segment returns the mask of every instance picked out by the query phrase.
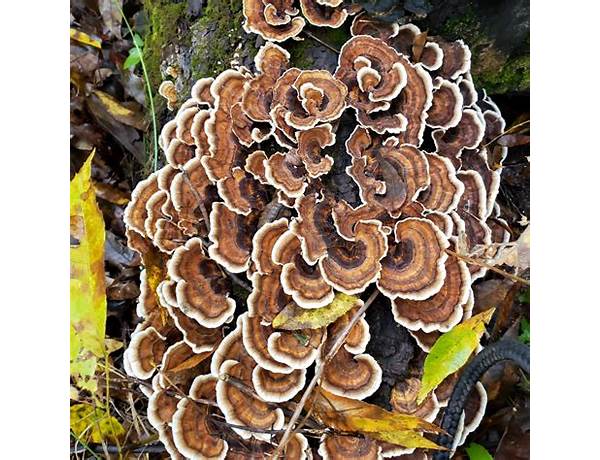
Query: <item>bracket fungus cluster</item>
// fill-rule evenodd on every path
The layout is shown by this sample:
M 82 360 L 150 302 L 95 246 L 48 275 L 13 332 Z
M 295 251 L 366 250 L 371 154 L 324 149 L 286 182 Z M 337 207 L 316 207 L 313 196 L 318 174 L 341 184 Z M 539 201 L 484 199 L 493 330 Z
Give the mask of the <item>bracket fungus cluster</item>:
M 237 67 L 198 81 L 172 121 L 165 125 L 159 137 L 166 164 L 137 185 L 125 213 L 129 245 L 141 253 L 145 264 L 137 313 L 143 319 L 134 332 L 124 358 L 127 373 L 148 383 L 142 387 L 150 399 L 148 417 L 173 458 L 244 458 L 238 446 L 249 439 L 262 445 L 263 452 L 271 452 L 286 425 L 287 405 L 305 386 L 313 366 L 322 363 L 338 335 L 362 303 L 324 328 L 293 331 L 274 328 L 273 319 L 288 305 L 307 310 L 328 306 L 337 293 L 359 296 L 367 290 L 377 289 L 385 296 L 397 323 L 410 331 L 425 355 L 436 337 L 470 316 L 473 304 L 472 282 L 486 274 L 486 268 L 465 262 L 458 254 L 506 242 L 510 236 L 495 204 L 505 151 L 491 153 L 487 146 L 505 127 L 499 109 L 484 92 L 476 92 L 470 73 L 470 50 L 462 41 L 450 42 L 424 34 L 414 25 L 383 24 L 360 14 L 354 17 L 349 40 L 342 46 L 336 70 L 301 70 L 290 65 L 290 54 L 277 43 L 298 35 L 305 25 L 339 27 L 356 9 L 339 0 L 244 0 L 245 29 L 267 39 L 256 55 L 253 68 Z M 325 368 L 318 384 L 333 393 L 360 401 L 378 391 L 383 369 L 365 350 L 370 338 L 368 321 L 361 317 Z M 454 382 L 446 382 L 418 406 L 416 402 L 423 361 L 393 387 L 390 403 L 393 410 L 435 420 L 446 403 Z M 412 450 L 363 438 L 326 433 L 315 448 L 323 458 L 375 458 L 412 454 Z M 312 458 L 307 438 L 298 432 L 286 446 L 285 459 Z M 486 402 L 483 386 L 463 422 L 462 438 L 477 424 Z M 333 176 L 345 176 L 352 185 L 344 198 L 335 188 Z M 234 292 L 234 283 L 251 285 L 247 299 Z

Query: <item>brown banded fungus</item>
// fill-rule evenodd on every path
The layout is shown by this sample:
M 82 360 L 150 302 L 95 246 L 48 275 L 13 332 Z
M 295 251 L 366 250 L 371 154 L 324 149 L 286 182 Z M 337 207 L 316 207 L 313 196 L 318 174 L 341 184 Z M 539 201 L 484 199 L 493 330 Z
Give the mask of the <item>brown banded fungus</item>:
M 506 148 L 493 144 L 507 127 L 498 107 L 483 90 L 478 96 L 470 71 L 470 50 L 462 41 L 448 42 L 408 24 L 383 23 L 362 13 L 352 23 L 350 39 L 341 47 L 336 69 L 293 68 L 284 41 L 299 38 L 304 26 L 338 27 L 358 9 L 343 0 L 243 0 L 244 29 L 266 39 L 255 56 L 253 70 L 241 66 L 197 81 L 171 121 L 166 122 L 159 137 L 164 166 L 137 184 L 124 214 L 128 245 L 140 253 L 144 262 L 137 313 L 141 318 L 123 358 L 127 374 L 146 381 L 141 390 L 149 397 L 148 417 L 172 458 L 244 458 L 243 443 L 251 442 L 263 450 L 262 457 L 271 456 L 286 422 L 282 408 L 305 388 L 307 376 L 323 366 L 318 384 L 329 392 L 357 400 L 376 394 L 382 381 L 382 368 L 366 350 L 371 335 L 364 314 L 355 324 L 334 356 L 327 355 L 364 300 L 326 326 L 299 330 L 277 329 L 275 317 L 285 309 L 311 315 L 332 303 L 338 292 L 366 298 L 365 291 L 379 290 L 387 299 L 375 308 L 387 308 L 388 298 L 395 321 L 408 330 L 420 348 L 408 374 L 390 383 L 392 410 L 432 420 L 445 406 L 457 378 L 448 379 L 421 404 L 416 404 L 424 357 L 439 336 L 471 316 L 473 305 L 472 283 L 486 274 L 487 268 L 461 256 L 493 261 L 500 247 L 510 242 L 511 232 L 496 203 Z M 330 431 L 321 438 L 318 451 L 323 458 L 380 458 L 395 455 L 420 459 L 426 454 L 357 435 Z M 458 443 L 480 422 L 486 398 L 481 386 L 465 414 Z M 309 441 L 299 433 L 293 436 L 284 453 L 286 458 L 311 459 Z M 219 429 L 226 422 L 234 431 Z
M 325 366 L 320 384 L 324 389 L 340 396 L 361 400 L 373 394 L 380 387 L 382 376 L 382 369 L 372 356 L 364 352 L 370 337 L 368 322 L 363 318 L 355 324 L 342 347 Z M 337 335 L 346 325 L 352 316 L 353 309 L 328 327 L 327 339 L 321 352 L 324 357 L 330 349 Z
M 177 283 L 175 288 L 177 305 L 185 314 L 205 327 L 213 328 L 221 325 L 229 320 L 236 306 L 235 300 L 228 296 L 228 285 L 227 280 L 216 263 L 205 255 L 202 242 L 197 238 L 192 238 L 175 252 L 168 265 L 168 273 L 170 278 Z

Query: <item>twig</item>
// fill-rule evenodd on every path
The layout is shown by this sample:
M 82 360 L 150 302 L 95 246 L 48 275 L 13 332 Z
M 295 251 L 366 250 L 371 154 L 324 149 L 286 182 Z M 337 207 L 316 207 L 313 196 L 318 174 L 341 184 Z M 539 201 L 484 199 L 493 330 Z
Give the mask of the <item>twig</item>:
M 304 29 L 303 33 L 308 37 L 322 45 L 329 49 L 337 54 L 340 54 L 340 50 L 337 49 L 322 40 L 310 32 Z
M 226 373 L 222 373 L 217 377 L 221 380 L 235 387 L 242 392 L 260 401 L 269 405 L 273 405 L 277 406 L 279 404 L 265 401 L 257 394 L 253 390 L 253 389 L 246 385 L 240 380 Z
M 90 452 L 93 457 L 99 460 L 100 460 L 100 458 L 92 448 L 86 443 L 81 439 L 71 430 L 71 435 L 76 441 L 75 446 L 71 449 L 71 453 L 80 453 L 87 451 Z M 81 444 L 82 448 L 82 449 L 77 450 L 77 443 Z M 75 452 L 74 451 L 75 448 Z
M 208 233 L 210 233 L 210 222 L 208 214 L 201 197 L 196 189 L 194 188 L 192 183 L 187 172 L 183 168 L 182 173 L 183 177 L 190 189 L 195 198 L 202 213 L 204 221 L 205 226 Z
M 253 290 L 251 286 L 236 275 L 226 270 L 224 270 L 227 276 L 230 277 L 233 282 L 241 287 L 247 291 L 250 292 Z
M 132 448 L 127 450 L 130 453 L 162 453 L 166 452 L 165 446 L 161 443 L 159 444 L 154 444 Z M 95 453 L 105 453 L 103 449 L 101 444 L 91 444 L 93 445 L 88 445 L 88 449 L 83 449 L 71 448 L 70 453 L 73 454 L 81 453 L 87 450 L 94 455 L 95 458 L 100 459 Z M 106 453 L 118 454 L 125 450 L 125 449 L 120 450 L 119 446 L 113 445 L 106 445 Z
M 337 337 L 332 347 L 323 360 L 316 366 L 314 376 L 308 385 L 293 414 L 289 422 L 286 430 L 277 448 L 273 454 L 273 459 L 277 459 L 282 453 L 290 439 L 294 430 L 294 426 L 300 415 L 318 381 L 323 373 L 326 366 L 336 354 L 344 343 L 349 334 L 362 315 L 375 299 L 380 292 L 376 289 L 364 304 L 354 315 L 350 321 Z M 302 429 L 300 424 L 297 429 Z
M 124 379 L 147 387 L 153 389 L 152 384 L 149 382 L 121 373 L 122 378 Z M 164 393 L 168 395 L 176 398 L 181 399 L 183 394 L 183 397 L 190 397 L 184 393 L 182 393 L 175 390 L 167 389 L 163 389 Z M 215 402 L 207 399 L 199 398 L 189 398 L 196 402 L 216 407 L 219 405 Z
M 526 121 L 519 123 L 518 124 L 511 127 L 505 131 L 501 133 L 494 138 L 483 146 L 483 147 L 487 147 L 492 144 L 505 135 L 508 134 L 526 124 L 530 123 L 530 120 L 526 120 Z
M 525 285 L 530 286 L 530 281 L 516 275 L 509 273 L 494 266 L 473 258 L 465 255 L 463 255 L 449 249 L 445 249 L 447 253 L 456 257 L 468 263 L 480 266 L 495 272 L 514 281 Z

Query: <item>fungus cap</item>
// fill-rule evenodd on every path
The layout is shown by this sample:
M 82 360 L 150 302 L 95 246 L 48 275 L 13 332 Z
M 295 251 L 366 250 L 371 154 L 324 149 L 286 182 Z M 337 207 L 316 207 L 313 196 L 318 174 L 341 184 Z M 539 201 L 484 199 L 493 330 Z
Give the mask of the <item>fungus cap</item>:
M 191 238 L 186 244 L 177 249 L 168 263 L 168 273 L 171 279 L 177 283 L 175 289 L 178 307 L 188 316 L 192 318 L 205 327 L 210 328 L 218 327 L 230 319 L 236 307 L 235 300 L 228 296 L 228 286 L 229 282 L 215 262 L 205 256 L 202 241 L 198 238 Z
M 226 421 L 231 424 L 266 430 L 277 430 L 282 428 L 284 423 L 284 416 L 282 410 L 266 403 L 241 390 L 225 380 L 220 379 L 216 386 L 216 395 L 218 406 L 225 416 Z M 237 361 L 227 359 L 220 367 L 221 374 L 227 374 L 239 380 L 248 386 L 252 386 L 252 370 Z M 255 438 L 260 440 L 269 441 L 271 434 L 245 430 L 241 428 L 233 428 L 234 431 L 244 439 Z
M 426 299 L 441 290 L 446 275 L 445 262 L 448 256 L 445 250 L 449 247 L 448 238 L 430 221 L 423 218 L 414 218 L 410 217 L 396 223 L 394 231 L 394 242 L 390 244 L 390 249 L 382 262 L 381 276 L 377 283 L 380 291 L 391 299 L 399 297 L 404 299 L 419 300 Z

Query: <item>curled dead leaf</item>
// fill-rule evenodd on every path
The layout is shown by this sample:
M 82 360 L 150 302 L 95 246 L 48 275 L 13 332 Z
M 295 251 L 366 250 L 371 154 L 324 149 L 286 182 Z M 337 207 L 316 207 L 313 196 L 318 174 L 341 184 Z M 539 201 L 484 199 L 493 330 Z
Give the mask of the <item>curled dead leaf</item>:
M 362 306 L 363 301 L 355 296 L 349 295 L 342 293 L 338 293 L 330 304 L 320 308 L 312 309 L 304 309 L 293 303 L 288 304 L 273 320 L 272 324 L 275 329 L 293 330 L 317 329 L 328 325 L 333 322 L 353 308 Z

